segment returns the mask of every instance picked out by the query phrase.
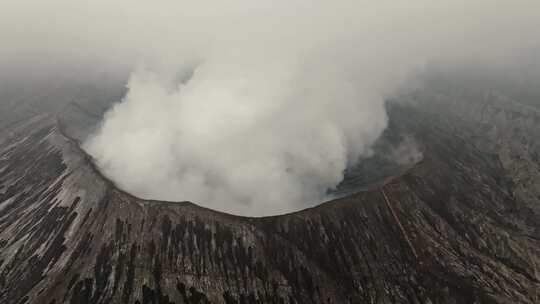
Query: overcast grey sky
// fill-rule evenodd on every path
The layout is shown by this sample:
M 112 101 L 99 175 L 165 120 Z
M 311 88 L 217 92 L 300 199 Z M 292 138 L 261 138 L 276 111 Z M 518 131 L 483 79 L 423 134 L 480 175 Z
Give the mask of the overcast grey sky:
M 169 65 L 215 55 L 215 53 L 243 56 L 245 51 L 277 56 L 292 52 L 299 53 L 331 52 L 347 57 L 370 56 L 372 52 L 392 55 L 396 52 L 417 53 L 426 59 L 437 52 L 439 61 L 443 57 L 469 57 L 495 59 L 518 55 L 520 51 L 538 46 L 540 5 L 536 0 L 520 0 L 510 1 L 496 0 L 450 1 L 404 0 L 363 1 L 280 0 L 272 1 L 222 0 L 218 1 L 202 0 L 159 0 L 155 1 L 107 0 L 82 1 L 58 0 L 43 1 L 33 0 L 0 0 L 0 37 L 2 42 L 0 61 L 19 65 L 39 63 L 47 67 L 86 63 L 92 66 L 131 69 L 134 64 L 141 63 Z

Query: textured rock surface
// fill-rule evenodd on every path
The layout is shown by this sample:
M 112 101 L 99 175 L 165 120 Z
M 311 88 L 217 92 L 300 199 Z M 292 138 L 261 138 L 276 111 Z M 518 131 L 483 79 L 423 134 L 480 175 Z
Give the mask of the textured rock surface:
M 424 159 L 408 171 L 362 192 L 293 214 L 262 218 L 239 217 L 208 210 L 189 203 L 173 203 L 142 200 L 121 191 L 100 175 L 90 160 L 64 132 L 54 116 L 42 115 L 12 125 L 0 132 L 0 303 L 379 303 L 540 303 L 540 241 L 538 209 L 538 158 L 535 134 L 530 127 L 539 123 L 520 120 L 525 143 L 503 124 L 510 123 L 505 110 L 497 112 L 494 101 L 485 111 L 473 112 L 473 103 L 454 108 L 456 113 L 439 116 L 400 106 L 392 107 L 390 132 L 413 134 L 423 147 Z M 514 159 L 516 153 L 527 161 L 523 163 Z M 511 109 L 517 107 L 496 99 Z M 484 113 L 480 120 L 474 113 Z

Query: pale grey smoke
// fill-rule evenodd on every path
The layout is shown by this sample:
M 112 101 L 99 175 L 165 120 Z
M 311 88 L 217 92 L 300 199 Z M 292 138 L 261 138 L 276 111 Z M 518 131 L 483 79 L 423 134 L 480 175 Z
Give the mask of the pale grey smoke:
M 85 148 L 98 160 L 101 167 L 124 187 L 141 196 L 172 200 L 190 199 L 213 208 L 241 214 L 265 214 L 289 211 L 320 201 L 328 187 L 337 185 L 348 162 L 354 162 L 369 151 L 370 146 L 384 129 L 386 122 L 382 96 L 362 90 L 352 85 L 340 75 L 322 74 L 293 74 L 290 66 L 279 62 L 262 64 L 228 61 L 202 63 L 187 83 L 172 87 L 151 72 L 137 72 L 129 82 L 129 92 L 124 101 L 109 112 L 100 133 L 86 143 Z
M 405 135 L 401 140 L 391 151 L 391 156 L 393 161 L 400 165 L 405 166 L 409 166 L 415 164 L 419 162 L 423 159 L 423 153 L 419 145 L 416 141 L 412 135 Z
M 133 68 L 126 97 L 108 112 L 100 130 L 84 144 L 84 148 L 95 157 L 100 168 L 123 188 L 141 197 L 170 200 L 190 200 L 215 209 L 246 215 L 268 215 L 297 210 L 321 202 L 326 190 L 336 186 L 343 177 L 343 170 L 370 153 L 370 147 L 386 127 L 384 100 L 414 82 L 416 74 L 428 63 L 441 66 L 510 64 L 518 58 L 539 48 L 540 7 L 537 1 L 462 1 L 340 1 L 296 0 L 156 1 L 145 5 L 125 0 L 78 2 L 56 0 L 25 12 L 24 4 L 11 4 L 7 20 L 1 22 L 21 30 L 10 35 L 30 36 L 21 48 L 42 54 L 69 62 L 87 62 L 120 70 Z M 25 58 L 10 48 L 2 57 L 6 60 Z M 25 16 L 22 21 L 10 19 L 18 13 Z M 42 47 L 46 40 L 51 47 Z

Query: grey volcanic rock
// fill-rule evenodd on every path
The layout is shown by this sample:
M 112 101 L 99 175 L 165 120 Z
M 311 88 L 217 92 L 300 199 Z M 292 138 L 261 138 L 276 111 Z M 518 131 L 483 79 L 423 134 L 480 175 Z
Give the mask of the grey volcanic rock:
M 412 107 L 391 106 L 389 134 L 411 133 L 423 146 L 424 160 L 409 169 L 354 194 L 303 211 L 280 216 L 253 218 L 235 216 L 209 210 L 188 202 L 172 203 L 139 199 L 120 190 L 97 171 L 91 160 L 66 133 L 66 128 L 52 115 L 40 115 L 12 125 L 0 132 L 0 303 L 366 303 L 540 303 L 540 223 L 532 206 L 539 201 L 535 191 L 515 182 L 519 175 L 504 157 L 504 149 L 495 149 L 494 137 L 474 132 L 479 122 L 456 115 L 429 115 Z M 538 173 L 538 164 L 531 157 L 530 170 Z M 76 128 L 76 135 L 85 133 Z

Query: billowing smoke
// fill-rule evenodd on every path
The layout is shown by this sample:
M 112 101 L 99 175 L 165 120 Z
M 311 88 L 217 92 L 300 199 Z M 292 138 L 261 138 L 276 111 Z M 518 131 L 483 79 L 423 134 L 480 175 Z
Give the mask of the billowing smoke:
M 243 1 L 159 1 L 154 4 L 142 5 L 120 0 L 77 5 L 57 0 L 43 11 L 52 12 L 65 23 L 42 24 L 52 40 L 63 47 L 45 48 L 49 56 L 75 62 L 86 61 L 108 68 L 132 70 L 126 96 L 107 113 L 100 129 L 84 145 L 102 170 L 121 187 L 141 197 L 174 201 L 189 200 L 214 209 L 245 215 L 263 215 L 287 212 L 316 204 L 325 198 L 325 192 L 342 181 L 344 169 L 371 154 L 370 148 L 386 127 L 385 99 L 415 84 L 416 76 L 426 65 L 449 66 L 461 65 L 498 66 L 512 65 L 522 57 L 527 57 L 539 48 L 540 8 L 535 0 L 501 1 L 317 1 Z M 36 9 L 31 18 L 41 20 L 41 13 Z M 42 29 L 36 25 L 32 30 L 39 33 Z
M 342 74 L 325 69 L 325 74 L 314 71 L 301 71 L 285 62 L 248 62 L 228 59 L 202 62 L 187 82 L 169 85 L 169 79 L 164 80 L 151 72 L 136 72 L 129 81 L 129 91 L 123 102 L 116 105 L 108 114 L 100 132 L 86 143 L 85 147 L 98 161 L 100 166 L 122 186 L 141 196 L 171 200 L 190 199 L 214 208 L 242 214 L 265 214 L 282 212 L 302 208 L 303 204 L 320 202 L 327 188 L 338 184 L 348 163 L 354 163 L 369 152 L 369 148 L 386 126 L 386 118 L 383 103 L 383 96 L 356 86 Z
M 404 166 L 408 166 L 413 165 L 419 162 L 423 159 L 423 153 L 419 145 L 416 141 L 412 135 L 405 135 L 400 142 L 396 146 L 392 148 L 391 153 L 391 157 L 394 162 L 399 165 Z

